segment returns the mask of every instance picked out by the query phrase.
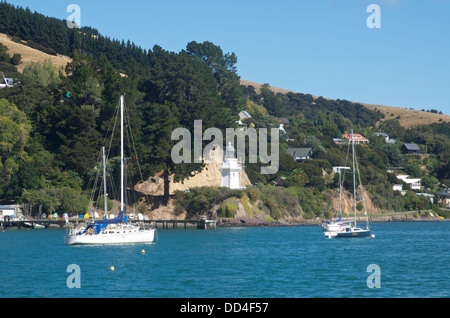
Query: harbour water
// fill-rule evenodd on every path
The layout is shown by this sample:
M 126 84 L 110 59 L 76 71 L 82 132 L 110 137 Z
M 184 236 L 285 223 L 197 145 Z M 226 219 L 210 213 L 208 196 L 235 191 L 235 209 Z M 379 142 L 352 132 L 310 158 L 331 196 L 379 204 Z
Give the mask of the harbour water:
M 66 246 L 63 241 L 64 230 L 56 229 L 12 229 L 0 230 L 0 298 L 55 298 L 219 298 L 311 298 L 315 297 L 382 298 L 416 297 L 425 298 L 445 298 L 450 296 L 450 222 L 397 222 L 371 224 L 374 238 L 325 239 L 320 226 L 236 228 L 219 228 L 215 230 L 171 229 L 158 230 L 158 240 L 151 244 L 103 246 Z M 71 270 L 72 263 L 79 269 L 77 279 L 79 287 L 71 285 L 76 272 Z

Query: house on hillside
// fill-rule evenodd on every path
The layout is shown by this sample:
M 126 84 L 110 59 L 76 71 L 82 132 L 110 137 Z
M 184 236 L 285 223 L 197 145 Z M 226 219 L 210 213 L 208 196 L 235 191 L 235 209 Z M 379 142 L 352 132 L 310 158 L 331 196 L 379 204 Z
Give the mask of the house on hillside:
M 369 140 L 360 134 L 359 134 L 353 133 L 355 134 L 344 134 L 342 135 L 343 139 L 346 143 L 350 143 L 358 144 L 365 143 L 369 143 Z
M 369 140 L 360 134 L 355 134 L 355 133 L 353 134 L 343 134 L 343 136 L 342 136 L 345 142 L 350 143 L 358 144 L 365 143 L 365 144 L 369 143 Z
M 421 151 L 417 144 L 413 143 L 404 143 L 401 148 L 403 153 L 406 154 L 421 154 Z
M 290 125 L 290 121 L 286 118 L 278 118 L 279 123 L 284 126 L 289 125 Z
M 385 134 L 387 133 L 376 132 L 375 134 L 376 136 L 380 136 L 384 138 L 386 143 L 387 142 L 389 141 L 389 135 Z
M 313 153 L 312 148 L 291 148 L 287 149 L 286 153 L 294 158 L 294 160 L 301 162 L 307 160 L 311 158 Z
M 245 110 L 241 110 L 239 114 L 239 118 L 241 121 L 245 119 L 251 118 L 251 115 L 246 111 Z
M 3 78 L 3 80 L 4 81 L 0 82 L 0 89 L 3 88 L 10 88 L 14 87 L 14 80 L 11 78 Z
M 285 177 L 280 177 L 276 179 L 269 182 L 269 185 L 276 186 L 283 186 L 284 184 Z
M 417 197 L 418 196 L 424 197 L 429 199 L 431 203 L 434 203 L 434 195 L 427 193 L 416 193 Z
M 439 192 L 435 193 L 437 198 L 437 201 L 444 204 L 447 207 L 445 208 L 450 208 L 450 188 L 447 188 L 447 189 L 441 192 Z
M 397 175 L 397 179 L 401 180 L 406 183 L 409 184 L 412 190 L 420 190 L 421 188 L 421 179 L 419 178 L 409 178 L 409 175 Z
M 343 139 L 337 138 L 333 138 L 334 143 L 338 145 L 340 144 L 344 144 L 345 143 Z

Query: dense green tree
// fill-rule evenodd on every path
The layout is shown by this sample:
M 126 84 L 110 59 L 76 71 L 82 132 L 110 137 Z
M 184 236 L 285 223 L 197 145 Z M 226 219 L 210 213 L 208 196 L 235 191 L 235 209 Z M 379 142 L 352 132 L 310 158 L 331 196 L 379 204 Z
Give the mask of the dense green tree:
M 60 81 L 59 75 L 57 73 L 50 59 L 48 59 L 43 62 L 32 62 L 26 66 L 23 72 L 23 77 L 24 81 L 27 81 L 32 83 L 36 83 L 44 87 L 56 88 Z
M 19 167 L 19 161 L 27 156 L 24 149 L 31 130 L 31 126 L 24 112 L 19 110 L 16 105 L 10 103 L 3 98 L 0 102 L 0 171 L 3 178 L 10 179 L 11 175 L 17 171 Z
M 400 150 L 396 145 L 392 144 L 385 144 L 381 149 L 386 155 L 388 157 L 389 161 L 390 164 L 395 167 L 399 167 L 402 166 L 403 162 L 403 158 Z

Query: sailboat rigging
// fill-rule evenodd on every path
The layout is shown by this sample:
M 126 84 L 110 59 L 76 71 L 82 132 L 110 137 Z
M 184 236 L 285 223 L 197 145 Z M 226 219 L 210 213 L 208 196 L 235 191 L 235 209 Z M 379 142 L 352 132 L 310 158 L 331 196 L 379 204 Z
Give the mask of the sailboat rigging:
M 120 211 L 117 217 L 110 219 L 97 220 L 84 226 L 79 226 L 75 228 L 68 228 L 64 238 L 65 242 L 69 245 L 96 244 L 111 244 L 134 243 L 149 243 L 154 241 L 155 228 L 146 228 L 138 224 L 131 224 L 127 222 L 126 208 L 124 208 L 125 198 L 125 169 L 124 146 L 124 97 L 121 95 L 120 102 L 120 164 Z M 105 216 L 107 216 L 107 199 L 106 176 L 106 161 L 105 150 L 103 146 L 102 150 L 103 162 L 103 186 L 105 210 Z
M 328 222 L 324 222 L 322 225 L 324 232 L 325 237 L 329 238 L 360 237 L 374 237 L 369 226 L 368 217 L 367 218 L 367 225 L 365 229 L 360 228 L 357 224 L 356 205 L 356 171 L 358 170 L 359 185 L 361 185 L 357 163 L 355 150 L 353 136 L 353 130 L 351 130 L 352 155 L 353 193 L 354 202 L 353 206 L 354 210 L 354 221 L 341 221 L 342 213 L 340 208 L 340 215 L 337 221 Z M 341 190 L 341 180 L 340 182 L 340 192 Z M 365 212 L 366 216 L 368 214 Z

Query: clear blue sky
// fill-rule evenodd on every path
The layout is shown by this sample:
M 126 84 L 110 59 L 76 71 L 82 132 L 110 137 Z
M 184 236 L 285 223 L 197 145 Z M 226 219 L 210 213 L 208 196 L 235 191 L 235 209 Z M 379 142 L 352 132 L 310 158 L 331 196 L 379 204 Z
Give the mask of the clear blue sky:
M 450 0 L 430 0 L 426 1 L 406 0 L 231 0 L 224 1 L 210 0 L 119 1 L 66 0 L 8 0 L 7 2 L 25 7 L 48 16 L 65 19 L 71 14 L 66 12 L 67 5 L 74 3 L 81 7 L 81 25 L 95 27 L 104 35 L 112 38 L 130 40 L 143 48 L 151 49 L 156 43 L 167 50 L 178 52 L 190 41 L 202 42 L 208 40 L 221 47 L 224 52 L 235 52 L 238 58 L 238 72 L 242 79 L 269 84 L 273 86 L 330 98 L 339 98 L 353 101 L 419 109 L 437 109 L 450 116 Z M 367 5 L 378 4 L 381 10 L 381 29 L 369 29 L 365 22 L 371 13 L 366 12 Z

